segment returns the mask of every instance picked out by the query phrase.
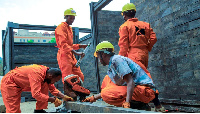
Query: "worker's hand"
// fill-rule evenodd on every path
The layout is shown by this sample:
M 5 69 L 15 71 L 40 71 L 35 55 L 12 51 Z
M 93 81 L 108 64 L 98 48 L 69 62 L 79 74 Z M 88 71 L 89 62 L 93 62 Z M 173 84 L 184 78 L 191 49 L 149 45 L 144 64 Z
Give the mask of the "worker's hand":
M 49 97 L 48 102 L 54 103 L 56 99 L 55 97 Z
M 57 98 L 56 99 L 54 103 L 55 107 L 57 107 L 61 105 L 62 103 L 62 101 Z
M 81 57 L 82 59 L 85 55 L 85 53 L 82 52 Z
M 123 108 L 130 108 L 130 103 L 128 102 L 124 102 L 122 105 Z
M 85 44 L 81 44 L 80 43 L 79 48 L 85 48 L 89 45 Z
M 80 56 L 81 56 L 82 59 L 85 55 L 86 54 L 82 52 L 78 52 L 74 51 L 74 54 Z
M 74 99 L 73 98 L 66 95 L 63 97 L 63 101 L 74 101 Z
M 96 101 L 94 97 L 94 95 L 92 96 L 87 98 L 82 101 L 83 102 L 91 102 L 92 103 Z

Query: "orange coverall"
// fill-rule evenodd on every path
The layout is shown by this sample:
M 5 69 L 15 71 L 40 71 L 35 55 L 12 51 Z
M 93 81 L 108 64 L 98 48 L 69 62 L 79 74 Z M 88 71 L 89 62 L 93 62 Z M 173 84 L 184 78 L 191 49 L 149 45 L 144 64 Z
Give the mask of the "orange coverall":
M 74 50 L 78 50 L 79 48 L 79 44 L 73 44 L 73 34 L 72 27 L 69 26 L 66 22 L 62 22 L 55 30 L 55 35 L 57 46 L 59 49 L 57 54 L 57 58 L 58 64 L 62 73 L 62 81 L 64 84 L 64 78 L 68 75 L 74 74 L 79 76 L 83 82 L 84 80 L 84 76 L 82 72 L 81 71 L 80 67 L 75 67 L 75 65 L 77 62 L 77 61 L 74 55 L 71 51 Z
M 120 48 L 119 55 L 121 55 L 129 58 L 135 62 L 147 73 L 150 78 L 151 76 L 148 70 L 147 71 L 148 61 L 148 52 L 150 52 L 153 46 L 156 42 L 157 40 L 156 35 L 152 28 L 150 28 L 150 24 L 145 22 L 140 21 L 139 22 L 137 18 L 130 18 L 132 19 L 128 19 L 125 23 L 120 26 L 119 31 L 119 36 L 120 36 L 118 44 Z
M 48 103 L 49 94 L 48 96 L 48 90 L 50 91 L 52 95 L 56 96 L 60 91 L 55 88 L 54 84 L 48 84 L 45 82 L 44 81 L 46 74 L 47 69 L 49 69 L 48 67 L 40 65 L 31 65 L 29 66 L 24 66 L 17 68 L 14 69 L 9 72 L 3 77 L 1 85 L 1 92 L 4 104 L 5 104 L 6 109 L 6 113 L 19 113 L 21 112 L 20 108 L 21 96 L 21 92 L 24 91 L 31 91 L 32 97 L 36 99 L 37 100 L 36 105 L 36 110 L 47 109 Z
M 103 80 L 101 88 L 101 96 L 104 101 L 109 104 L 114 105 L 118 107 L 121 107 L 124 102 L 126 101 L 127 91 L 127 86 L 119 86 L 112 82 L 109 76 L 107 74 Z M 132 96 L 132 100 L 139 101 L 146 103 L 148 103 L 154 99 L 155 97 L 155 93 L 151 88 L 144 86 L 137 85 L 134 89 L 134 91 Z

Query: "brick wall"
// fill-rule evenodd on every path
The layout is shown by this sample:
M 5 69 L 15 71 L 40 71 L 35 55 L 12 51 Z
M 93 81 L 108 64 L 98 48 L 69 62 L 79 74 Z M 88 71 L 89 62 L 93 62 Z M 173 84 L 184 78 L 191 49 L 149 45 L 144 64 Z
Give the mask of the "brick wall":
M 199 28 L 200 28 L 199 0 L 174 0 L 173 2 L 168 0 L 155 0 L 151 1 L 143 0 L 130 0 L 136 5 L 137 11 L 136 17 L 141 21 L 149 22 L 154 30 L 157 36 L 158 41 L 154 46 L 152 50 L 149 54 L 149 64 L 148 68 L 157 87 L 160 93 L 159 97 L 162 102 L 169 103 L 174 103 L 183 105 L 187 105 L 196 106 L 200 104 L 199 100 L 200 94 L 200 84 L 199 86 L 200 78 L 200 44 L 200 37 L 199 39 L 200 32 Z M 118 54 L 119 48 L 117 44 L 119 36 L 118 34 L 118 30 L 121 24 L 124 22 L 122 17 L 119 12 L 115 11 L 98 11 L 98 36 L 99 42 L 106 40 L 111 42 L 115 47 L 115 53 Z M 91 63 L 92 66 L 86 64 L 81 67 L 82 70 L 85 75 L 85 85 L 89 88 L 96 88 L 96 80 L 94 68 L 94 63 Z M 99 65 L 100 72 L 101 82 L 106 74 L 107 68 Z M 199 111 L 199 109 L 189 108 L 185 109 L 192 112 Z M 91 61 L 91 57 L 84 61 Z M 93 55 L 94 49 L 91 55 Z M 89 72 L 88 69 L 92 69 Z
M 99 42 L 106 40 L 110 42 L 114 45 L 115 49 L 115 53 L 118 54 L 119 49 L 118 42 L 119 35 L 118 34 L 118 30 L 121 24 L 124 22 L 122 16 L 121 17 L 121 12 L 117 11 L 99 11 L 98 14 L 98 38 Z M 88 52 L 83 60 L 81 64 L 81 69 L 85 77 L 84 86 L 92 91 L 97 91 L 97 80 L 96 76 L 95 65 L 94 54 L 95 48 L 92 43 L 89 51 Z M 99 63 L 100 82 L 101 85 L 103 79 L 107 73 L 107 66 L 104 66 Z M 86 44 L 91 41 L 93 41 L 92 39 L 88 39 L 79 43 L 84 44 Z
M 40 64 L 45 65 L 49 67 L 58 67 L 57 60 L 57 53 L 58 49 L 54 46 L 57 44 L 43 44 L 31 43 L 33 44 L 27 43 L 23 43 L 25 44 L 19 43 L 15 43 L 14 48 L 14 67 L 19 66 L 30 64 Z
M 173 2 L 169 0 L 153 0 L 149 1 L 145 0 L 131 0 L 131 2 L 135 4 L 137 12 L 136 16 L 139 20 L 149 22 L 156 33 L 158 40 L 149 56 L 149 70 L 155 83 L 159 89 L 161 98 L 170 99 L 196 100 L 199 100 L 200 94 L 200 84 L 199 86 L 200 78 L 200 63 L 199 65 L 200 59 L 200 38 L 199 36 L 200 32 L 199 27 L 200 29 L 200 12 L 199 14 L 200 5 L 199 7 L 200 1 L 198 0 L 174 0 Z
M 105 11 L 103 10 L 98 12 L 98 36 L 99 42 L 106 41 L 107 41 L 111 42 L 114 46 L 115 51 L 114 49 L 115 54 L 118 54 L 119 50 L 118 42 L 119 36 L 118 32 L 119 28 L 124 21 L 120 11 Z M 101 83 L 103 79 L 107 73 L 107 67 L 109 66 L 104 66 L 101 64 L 99 64 L 100 73 L 101 81 Z

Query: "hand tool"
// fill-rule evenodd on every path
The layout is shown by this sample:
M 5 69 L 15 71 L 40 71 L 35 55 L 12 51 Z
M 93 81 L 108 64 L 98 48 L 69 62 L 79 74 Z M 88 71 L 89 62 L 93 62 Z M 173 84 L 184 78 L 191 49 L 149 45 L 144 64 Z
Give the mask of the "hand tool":
M 80 57 L 75 66 L 78 67 L 79 67 L 83 58 L 84 57 Z M 83 53 L 85 53 L 86 54 L 89 49 L 89 48 L 91 44 L 91 42 L 89 42 L 88 46 L 84 49 Z

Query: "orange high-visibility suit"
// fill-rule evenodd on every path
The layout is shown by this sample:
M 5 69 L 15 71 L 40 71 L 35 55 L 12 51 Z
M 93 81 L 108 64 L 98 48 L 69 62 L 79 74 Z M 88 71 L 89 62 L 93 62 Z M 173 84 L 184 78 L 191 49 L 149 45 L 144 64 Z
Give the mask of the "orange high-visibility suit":
M 46 74 L 47 69 L 49 69 L 48 67 L 40 65 L 31 65 L 29 66 L 24 66 L 17 68 L 14 69 L 9 72 L 3 77 L 1 85 L 1 92 L 4 104 L 5 104 L 6 109 L 6 113 L 19 113 L 21 112 L 20 108 L 21 96 L 21 92 L 24 91 L 31 91 L 32 97 L 36 99 L 37 100 L 36 105 L 36 110 L 47 109 L 49 96 L 48 94 L 48 90 L 50 91 L 52 95 L 57 96 L 57 95 L 60 91 L 55 88 L 54 84 L 48 84 L 45 82 L 44 81 Z
M 156 42 L 157 40 L 156 35 L 152 28 L 150 28 L 150 24 L 145 22 L 140 21 L 139 22 L 137 18 L 130 18 L 132 19 L 128 19 L 125 23 L 120 26 L 119 31 L 119 36 L 120 36 L 118 44 L 120 48 L 119 55 L 121 55 L 129 58 L 135 62 L 147 73 L 150 78 L 151 76 L 148 70 L 147 71 L 148 61 L 148 52 L 150 52 L 153 46 Z
M 75 67 L 75 65 L 77 62 L 77 61 L 73 53 L 72 54 L 72 50 L 78 50 L 79 48 L 79 44 L 73 44 L 73 34 L 72 27 L 69 26 L 66 22 L 62 22 L 56 29 L 55 31 L 55 35 L 57 46 L 59 49 L 57 54 L 57 58 L 58 64 L 62 73 L 62 81 L 64 84 L 64 77 L 65 77 L 72 74 L 78 75 L 81 79 L 83 82 L 84 80 L 84 76 L 80 69 L 80 67 Z
M 103 80 L 101 88 L 101 96 L 103 100 L 104 101 L 109 104 L 114 105 L 116 106 L 121 107 L 124 102 L 126 101 L 127 91 L 127 86 L 119 86 L 112 82 L 109 76 L 107 74 Z M 144 102 L 145 103 L 149 103 L 151 101 L 155 98 L 155 94 L 154 90 L 153 90 L 149 87 L 137 85 L 134 89 L 133 95 L 132 96 L 132 100 Z

